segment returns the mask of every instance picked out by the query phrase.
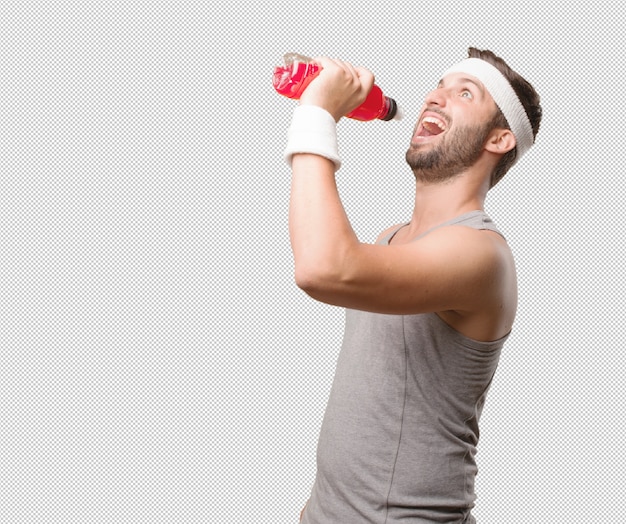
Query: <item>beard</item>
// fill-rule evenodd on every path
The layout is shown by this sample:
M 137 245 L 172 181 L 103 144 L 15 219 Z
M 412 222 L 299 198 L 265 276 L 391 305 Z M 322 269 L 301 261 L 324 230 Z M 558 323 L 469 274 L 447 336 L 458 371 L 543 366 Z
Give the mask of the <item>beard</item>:
M 455 130 L 438 143 L 434 148 L 424 152 L 420 151 L 421 146 L 411 145 L 406 153 L 406 161 L 412 170 L 417 181 L 432 184 L 446 182 L 456 177 L 474 164 L 481 155 L 483 146 L 492 128 L 491 124 L 483 124 L 479 126 L 466 126 Z

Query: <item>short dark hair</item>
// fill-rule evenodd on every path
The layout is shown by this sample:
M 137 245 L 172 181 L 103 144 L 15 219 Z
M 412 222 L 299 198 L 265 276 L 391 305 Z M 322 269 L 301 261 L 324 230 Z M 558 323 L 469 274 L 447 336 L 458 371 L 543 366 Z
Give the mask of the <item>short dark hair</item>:
M 468 58 L 478 58 L 486 61 L 497 68 L 504 76 L 510 84 L 517 95 L 525 110 L 530 122 L 533 133 L 533 140 L 536 136 L 540 126 L 542 115 L 542 109 L 540 105 L 540 98 L 533 86 L 520 75 L 511 69 L 502 58 L 496 56 L 493 52 L 470 47 L 468 53 Z M 517 147 L 504 155 L 496 166 L 491 176 L 490 188 L 495 186 L 502 178 L 514 163 L 517 157 Z M 510 129 L 508 123 L 499 109 L 492 122 L 492 127 Z

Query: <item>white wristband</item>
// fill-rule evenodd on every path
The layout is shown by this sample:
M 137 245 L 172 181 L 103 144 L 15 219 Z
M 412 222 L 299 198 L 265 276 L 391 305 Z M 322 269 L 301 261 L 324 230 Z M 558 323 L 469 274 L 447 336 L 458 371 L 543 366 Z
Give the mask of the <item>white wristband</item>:
M 297 153 L 306 153 L 315 154 L 326 158 L 334 162 L 336 171 L 341 167 L 341 161 L 338 151 L 336 124 L 335 120 L 329 112 L 320 107 L 312 105 L 298 105 L 294 111 L 291 124 L 288 133 L 288 140 L 284 156 L 287 163 L 291 167 L 293 155 Z

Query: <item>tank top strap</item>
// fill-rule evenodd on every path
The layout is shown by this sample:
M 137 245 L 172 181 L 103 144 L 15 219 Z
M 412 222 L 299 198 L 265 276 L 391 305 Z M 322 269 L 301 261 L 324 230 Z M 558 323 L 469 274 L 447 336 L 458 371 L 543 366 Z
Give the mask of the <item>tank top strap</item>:
M 455 225 L 461 225 L 475 229 L 482 230 L 489 230 L 495 232 L 504 238 L 491 218 L 483 210 L 475 210 L 463 214 L 441 223 L 427 230 L 416 237 L 412 241 L 418 240 L 440 228 Z M 380 244 L 388 245 L 397 232 L 403 227 L 409 224 L 401 224 L 380 240 Z
M 389 244 L 392 239 L 396 234 L 399 230 L 408 225 L 408 223 L 403 223 L 405 224 L 400 224 L 400 225 L 393 228 L 390 232 L 377 242 L 378 244 L 387 245 Z
M 482 230 L 491 230 L 503 236 L 496 226 L 491 218 L 482 210 L 475 210 L 463 214 L 437 225 L 417 236 L 412 240 L 417 240 L 440 228 L 455 225 L 461 225 L 475 229 Z

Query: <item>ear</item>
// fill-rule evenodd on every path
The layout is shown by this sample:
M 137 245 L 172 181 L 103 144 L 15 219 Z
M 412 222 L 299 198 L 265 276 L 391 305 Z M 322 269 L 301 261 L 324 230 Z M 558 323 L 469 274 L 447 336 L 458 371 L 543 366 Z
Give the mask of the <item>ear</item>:
M 516 138 L 510 130 L 496 127 L 490 135 L 485 145 L 485 149 L 490 152 L 502 155 L 516 147 Z

